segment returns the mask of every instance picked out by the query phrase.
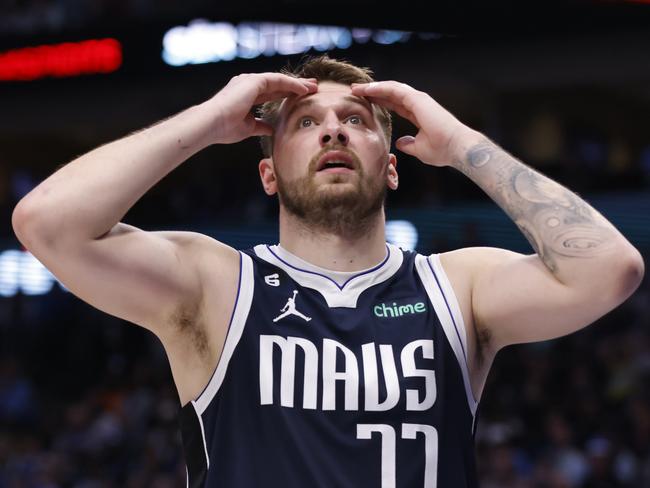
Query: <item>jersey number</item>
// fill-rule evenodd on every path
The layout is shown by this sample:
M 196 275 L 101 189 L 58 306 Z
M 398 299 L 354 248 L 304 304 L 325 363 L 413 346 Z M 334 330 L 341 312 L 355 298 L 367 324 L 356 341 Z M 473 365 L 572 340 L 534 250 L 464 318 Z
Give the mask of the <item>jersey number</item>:
M 371 439 L 373 431 L 379 433 L 381 437 L 381 463 L 382 481 L 381 488 L 396 488 L 396 432 L 392 426 L 384 424 L 357 424 L 357 439 Z M 420 424 L 403 423 L 401 435 L 402 439 L 416 439 L 418 431 L 423 434 L 425 443 L 425 459 L 424 488 L 436 488 L 437 484 L 438 442 L 438 432 L 433 426 Z

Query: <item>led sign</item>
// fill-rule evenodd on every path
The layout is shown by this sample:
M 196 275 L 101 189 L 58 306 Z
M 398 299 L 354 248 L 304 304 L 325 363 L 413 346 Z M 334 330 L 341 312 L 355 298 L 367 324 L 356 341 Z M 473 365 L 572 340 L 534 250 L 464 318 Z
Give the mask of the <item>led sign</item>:
M 32 47 L 14 49 L 0 53 L 0 81 L 25 81 L 48 77 L 70 77 L 85 74 L 96 74 L 113 72 L 122 65 L 122 46 L 116 39 L 106 38 L 107 39 L 90 40 Z
M 235 25 L 223 22 L 210 22 L 201 18 L 190 22 L 188 26 L 177 26 L 167 31 L 163 38 L 162 59 L 171 66 L 180 66 L 188 64 L 198 64 L 232 60 L 236 58 L 251 59 L 259 56 L 288 55 L 306 52 L 312 49 L 319 51 L 327 51 L 335 48 L 346 49 L 356 42 L 362 44 L 370 41 L 381 44 L 389 44 L 406 41 L 411 37 L 411 32 L 384 30 L 374 30 L 333 26 L 246 22 Z
M 42 295 L 48 293 L 52 288 L 54 284 L 58 281 L 31 253 L 17 250 L 7 250 L 0 253 L 0 297 L 10 297 L 16 295 L 19 291 L 25 295 Z M 61 285 L 66 292 L 67 289 Z

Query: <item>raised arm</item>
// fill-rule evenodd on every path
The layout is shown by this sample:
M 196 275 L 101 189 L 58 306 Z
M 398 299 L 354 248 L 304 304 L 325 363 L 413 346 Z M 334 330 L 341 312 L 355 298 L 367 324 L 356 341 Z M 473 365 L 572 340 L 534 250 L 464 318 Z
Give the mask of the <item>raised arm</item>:
M 150 329 L 165 341 L 174 341 L 179 330 L 196 335 L 196 324 L 204 311 L 205 257 L 210 256 L 210 275 L 221 275 L 210 285 L 221 289 L 211 290 L 216 300 L 234 300 L 239 261 L 236 251 L 202 235 L 188 232 L 146 232 L 120 222 L 128 210 L 157 182 L 191 156 L 211 144 L 235 143 L 253 135 L 270 134 L 271 128 L 255 119 L 251 112 L 253 105 L 292 94 L 305 94 L 316 89 L 316 83 L 275 73 L 240 75 L 234 78 L 215 96 L 151 127 L 95 149 L 64 166 L 47 178 L 19 202 L 13 212 L 12 224 L 19 241 L 77 296 L 100 310 Z
M 477 334 L 493 352 L 508 344 L 546 340 L 570 333 L 591 323 L 623 302 L 639 285 L 645 272 L 642 256 L 613 225 L 579 196 L 517 160 L 483 135 L 465 126 L 428 95 L 404 84 L 390 81 L 356 86 L 352 92 L 385 106 L 411 121 L 418 129 L 418 135 L 401 137 L 396 144 L 397 148 L 433 166 L 452 166 L 467 176 L 486 192 L 512 219 L 530 243 L 537 254 L 525 255 L 502 249 L 490 248 L 470 248 L 458 250 L 456 254 L 471 275 L 471 302 L 472 318 Z

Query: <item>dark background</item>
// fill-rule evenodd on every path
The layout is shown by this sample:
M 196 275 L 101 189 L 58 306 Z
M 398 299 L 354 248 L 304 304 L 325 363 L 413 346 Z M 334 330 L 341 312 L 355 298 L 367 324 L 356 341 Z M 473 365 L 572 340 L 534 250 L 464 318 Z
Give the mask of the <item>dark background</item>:
M 111 36 L 123 43 L 124 63 L 117 73 L 0 84 L 0 216 L 0 251 L 21 249 L 9 223 L 16 201 L 59 166 L 97 146 L 123 136 L 209 98 L 237 73 L 275 70 L 300 59 L 300 54 L 170 68 L 160 58 L 162 35 L 170 28 L 201 17 L 213 22 L 274 21 L 436 33 L 429 41 L 414 36 L 407 42 L 384 46 L 370 43 L 328 53 L 374 70 L 377 79 L 398 79 L 428 93 L 463 122 L 485 134 L 521 160 L 578 193 L 604 215 L 647 257 L 650 249 L 650 4 L 614 2 L 401 2 L 389 7 L 368 1 L 214 3 L 202 0 L 170 1 L 1 0 L 0 5 L 0 53 L 9 49 Z M 55 285 L 50 293 L 34 296 L 21 293 L 0 298 L 0 487 L 150 487 L 185 486 L 185 470 L 179 444 L 177 418 L 178 402 L 163 350 L 154 335 L 93 309 Z M 510 347 L 499 353 L 483 395 L 477 438 L 479 468 L 484 487 L 650 487 L 650 291 L 646 280 L 628 301 L 583 331 L 554 341 Z M 277 240 L 276 203 L 260 190 L 256 164 L 261 156 L 256 140 L 205 149 L 166 177 L 133 207 L 123 221 L 147 229 L 199 230 L 238 248 Z M 451 168 L 430 168 L 402 154 L 399 158 L 401 189 L 389 195 L 387 217 L 411 220 L 419 231 L 418 252 L 428 253 L 481 244 L 528 253 L 533 251 L 511 221 L 476 185 Z M 394 138 L 413 132 L 408 123 L 395 119 Z

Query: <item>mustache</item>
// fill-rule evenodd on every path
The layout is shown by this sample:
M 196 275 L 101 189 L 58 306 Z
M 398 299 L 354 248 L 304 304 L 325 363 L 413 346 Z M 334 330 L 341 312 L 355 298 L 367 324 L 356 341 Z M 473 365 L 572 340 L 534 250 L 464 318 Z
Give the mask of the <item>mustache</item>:
M 315 174 L 319 160 L 321 159 L 323 155 L 331 151 L 340 151 L 345 153 L 351 158 L 354 171 L 355 170 L 359 170 L 361 167 L 361 162 L 358 156 L 354 152 L 350 150 L 346 147 L 341 145 L 331 145 L 323 148 L 310 160 L 309 167 L 309 172 Z

